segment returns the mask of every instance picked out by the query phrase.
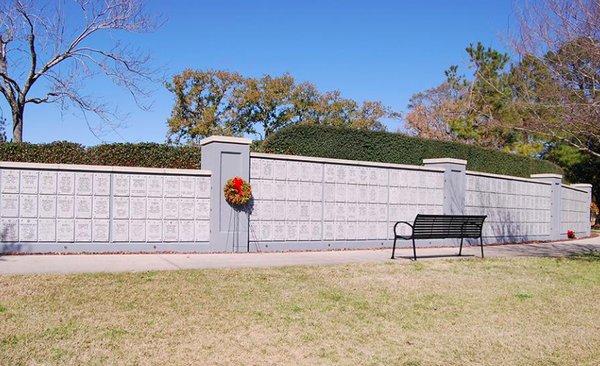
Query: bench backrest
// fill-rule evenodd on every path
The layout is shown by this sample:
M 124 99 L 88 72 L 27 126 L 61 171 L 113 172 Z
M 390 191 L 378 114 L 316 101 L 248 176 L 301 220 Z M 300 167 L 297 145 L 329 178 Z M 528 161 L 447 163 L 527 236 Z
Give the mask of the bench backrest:
M 420 238 L 423 239 L 462 238 L 477 238 L 481 237 L 483 224 L 486 216 L 456 215 L 428 215 L 418 214 L 415 219 L 413 226 L 413 237 L 416 239 Z

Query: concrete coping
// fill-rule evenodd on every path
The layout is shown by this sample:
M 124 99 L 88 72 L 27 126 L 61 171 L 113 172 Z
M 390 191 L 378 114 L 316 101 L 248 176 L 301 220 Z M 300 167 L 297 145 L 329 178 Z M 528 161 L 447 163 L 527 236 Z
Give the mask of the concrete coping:
M 366 161 L 339 159 L 303 156 L 297 155 L 274 154 L 250 152 L 250 158 L 257 158 L 281 160 L 299 161 L 330 164 L 349 165 L 383 168 L 387 168 L 409 170 L 427 171 L 436 172 L 444 172 L 444 168 L 432 167 L 428 167 L 413 165 L 398 164 Z
M 433 158 L 431 159 L 423 159 L 423 164 L 450 164 L 467 165 L 467 160 L 451 158 Z
M 210 136 L 206 138 L 205 138 L 200 141 L 200 145 L 202 146 L 215 142 L 226 143 L 237 144 L 250 145 L 252 142 L 252 140 L 246 138 L 229 136 Z
M 592 189 L 586 185 L 583 186 L 579 186 L 575 184 L 568 185 L 566 184 L 561 184 L 562 187 L 566 189 L 568 189 L 579 192 L 584 193 L 588 193 L 588 190 Z
M 26 162 L 14 162 L 0 161 L 0 168 L 13 169 L 40 170 L 67 171 L 81 171 L 115 173 L 126 173 L 179 175 L 207 176 L 211 176 L 211 171 L 207 170 L 193 169 L 152 168 L 144 167 L 111 166 L 91 165 L 67 164 L 28 163 Z
M 592 184 L 586 183 L 578 183 L 577 184 L 573 184 L 569 185 L 572 187 L 581 188 L 592 188 L 593 186 Z
M 559 174 L 547 173 L 544 173 L 540 174 L 534 174 L 530 175 L 531 178 L 536 179 L 543 179 L 550 178 L 561 179 L 562 181 L 563 176 Z
M 519 177 L 514 176 L 504 175 L 489 173 L 484 172 L 472 171 L 467 170 L 466 173 L 467 175 L 471 175 L 487 177 L 498 179 L 511 180 L 516 181 L 520 181 L 529 183 L 547 185 L 551 185 L 551 183 L 549 182 L 537 180 L 529 178 Z

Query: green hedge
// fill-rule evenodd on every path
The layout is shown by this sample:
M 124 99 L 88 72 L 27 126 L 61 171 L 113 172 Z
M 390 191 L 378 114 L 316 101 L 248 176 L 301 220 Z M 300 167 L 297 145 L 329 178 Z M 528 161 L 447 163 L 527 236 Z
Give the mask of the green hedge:
M 562 168 L 549 161 L 535 159 L 459 143 L 422 139 L 397 133 L 379 132 L 324 126 L 295 125 L 281 130 L 268 137 L 261 146 L 262 151 L 272 153 L 355 160 L 372 161 L 404 164 L 421 165 L 423 159 L 444 157 L 463 159 L 468 161 L 467 169 L 477 171 L 525 177 L 538 173 L 555 173 L 562 174 Z
M 0 143 L 0 161 L 34 162 L 39 163 L 85 164 L 100 165 L 128 166 L 145 167 L 168 168 L 198 169 L 200 165 L 200 147 L 192 146 L 175 146 L 153 143 L 123 143 L 103 144 L 91 147 L 85 147 L 79 144 L 63 141 L 45 144 L 15 143 Z

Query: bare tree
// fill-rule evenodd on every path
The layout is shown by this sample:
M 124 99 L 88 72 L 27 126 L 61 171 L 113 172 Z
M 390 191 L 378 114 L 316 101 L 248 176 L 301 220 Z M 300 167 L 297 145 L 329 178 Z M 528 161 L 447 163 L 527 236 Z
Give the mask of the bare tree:
M 23 0 L 5 0 L 0 6 L 0 92 L 5 98 L 12 111 L 13 141 L 21 142 L 23 138 L 23 120 L 25 108 L 28 104 L 57 103 L 63 110 L 73 105 L 85 113 L 92 112 L 106 122 L 111 122 L 118 118 L 115 110 L 99 99 L 86 94 L 85 81 L 102 74 L 128 91 L 140 108 L 147 108 L 148 82 L 152 81 L 156 71 L 151 69 L 148 55 L 118 40 L 118 35 L 123 32 L 141 33 L 153 30 L 157 22 L 144 12 L 144 0 L 57 0 L 47 1 Z
M 545 136 L 551 139 L 564 142 L 594 156 L 600 157 L 600 0 L 545 0 L 527 2 L 523 8 L 518 10 L 519 20 L 519 32 L 513 39 L 513 45 L 523 58 L 521 65 L 527 65 L 521 69 L 528 77 L 516 91 L 516 103 L 527 115 L 522 124 L 515 128 Z

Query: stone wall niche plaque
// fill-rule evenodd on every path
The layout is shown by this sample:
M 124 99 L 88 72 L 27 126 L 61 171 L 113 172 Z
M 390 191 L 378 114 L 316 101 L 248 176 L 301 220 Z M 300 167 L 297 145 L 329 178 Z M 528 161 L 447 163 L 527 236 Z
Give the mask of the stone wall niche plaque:
M 3 242 L 16 242 L 18 239 L 18 219 L 14 218 L 2 218 L 0 221 L 0 240 Z
M 39 217 L 44 218 L 56 218 L 56 196 L 52 195 L 40 195 L 38 198 L 38 205 Z
M 70 196 L 57 196 L 57 217 L 62 218 L 72 218 L 74 215 L 74 197 Z
M 148 198 L 147 201 L 147 218 L 152 219 L 162 219 L 162 199 L 160 198 Z
M 76 218 L 92 218 L 92 196 L 77 196 L 75 199 L 75 214 Z
M 193 242 L 195 238 L 194 235 L 194 221 L 192 220 L 182 220 L 180 221 L 179 222 L 179 240 L 182 242 Z
M 133 197 L 131 198 L 130 199 L 130 212 L 131 218 L 136 219 L 145 219 L 146 217 L 146 198 L 144 197 Z
M 42 171 L 39 175 L 39 194 L 57 194 L 57 172 L 49 171 Z
M 1 191 L 3 193 L 19 193 L 19 171 L 11 169 L 3 169 L 1 172 L 1 182 L 2 186 Z
M 57 181 L 57 188 L 58 194 L 65 195 L 72 195 L 74 192 L 74 172 L 58 172 Z
M 31 194 L 38 194 L 38 171 L 23 170 L 21 171 L 20 184 L 20 193 Z
M 162 241 L 162 221 L 160 220 L 148 220 L 146 223 L 146 227 L 147 241 L 152 242 L 157 242 Z
M 100 195 L 102 196 L 106 196 L 110 194 L 110 174 L 106 173 L 94 173 L 93 180 L 94 178 L 93 187 L 93 192 L 96 196 Z
M 178 221 L 176 220 L 163 220 L 163 225 L 164 241 L 170 242 L 174 242 L 178 241 Z
M 93 201 L 92 214 L 94 218 L 105 218 L 105 219 L 109 218 L 109 197 L 98 196 L 94 196 Z
M 178 176 L 165 176 L 164 179 L 164 195 L 167 197 L 179 197 L 180 195 L 180 181 Z
M 129 175 L 125 174 L 114 174 L 113 177 L 113 191 L 114 195 L 121 196 L 128 196 L 130 191 L 130 179 Z
M 131 185 L 130 191 L 132 196 L 146 196 L 147 192 L 147 176 L 141 175 L 133 175 L 132 174 L 130 183 Z
M 129 221 L 127 220 L 114 220 L 113 223 L 113 235 L 112 237 L 114 242 L 124 242 L 128 241 L 128 237 Z
M 19 213 L 20 217 L 37 217 L 37 195 L 20 195 L 20 209 Z
M 75 190 L 76 194 L 81 195 L 92 195 L 92 189 L 93 173 L 87 173 L 77 172 L 76 175 Z
M 38 219 L 38 238 L 39 242 L 56 242 L 56 223 L 55 219 Z
M 3 217 L 17 217 L 19 213 L 19 194 L 2 194 L 1 196 L 0 215 Z
M 37 219 L 20 219 L 19 226 L 19 240 L 25 242 L 30 242 L 37 241 Z
M 164 218 L 173 219 L 177 219 L 178 217 L 178 199 L 174 198 L 165 198 L 163 201 L 163 212 Z M 164 231 L 164 232 L 166 236 L 166 231 Z
M 195 237 L 196 241 L 204 242 L 209 241 L 210 237 L 210 228 L 209 221 L 196 221 L 195 224 Z
M 153 197 L 162 197 L 163 193 L 163 181 L 162 176 L 153 175 L 148 177 L 147 184 L 147 192 L 148 196 Z
M 74 242 L 74 219 L 58 219 L 56 224 L 57 226 L 56 231 L 57 229 L 57 241 L 62 242 Z
M 129 218 L 129 198 L 127 197 L 115 197 L 113 201 L 113 217 L 117 219 L 124 219 Z
M 189 176 L 184 176 L 180 178 L 181 197 L 194 197 L 195 193 L 194 184 L 194 178 Z
M 93 241 L 96 242 L 108 242 L 109 238 L 109 221 L 107 220 L 96 220 L 96 218 L 93 222 L 92 229 Z
M 92 233 L 91 235 L 92 228 L 92 221 L 89 219 L 76 219 L 75 222 L 75 242 L 91 242 Z
M 146 240 L 146 224 L 145 220 L 131 220 L 129 224 L 130 241 L 135 242 L 145 242 Z

